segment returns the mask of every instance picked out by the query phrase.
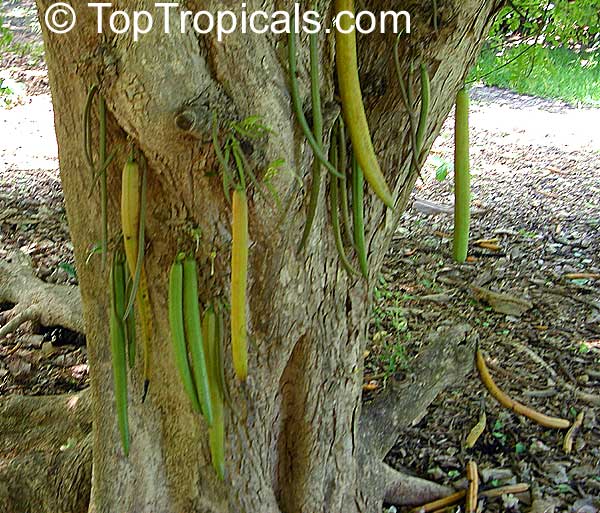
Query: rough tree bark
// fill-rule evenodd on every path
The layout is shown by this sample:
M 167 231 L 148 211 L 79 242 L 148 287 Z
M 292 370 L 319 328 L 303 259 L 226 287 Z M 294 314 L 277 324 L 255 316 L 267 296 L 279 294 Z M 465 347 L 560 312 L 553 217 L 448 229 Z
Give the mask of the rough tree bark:
M 248 383 L 236 385 L 229 361 L 226 369 L 235 407 L 227 416 L 227 479 L 219 483 L 211 467 L 204 421 L 192 413 L 177 376 L 170 347 L 166 311 L 167 270 L 179 247 L 191 244 L 189 228 L 201 228 L 202 238 L 197 257 L 201 270 L 201 299 L 205 303 L 218 295 L 227 301 L 229 290 L 230 209 L 222 193 L 210 137 L 211 112 L 216 112 L 223 123 L 259 114 L 274 132 L 250 150 L 250 159 L 257 172 L 279 157 L 307 183 L 312 156 L 291 113 L 284 36 L 233 33 L 220 44 L 214 36 L 156 30 L 134 43 L 129 36 L 98 35 L 92 10 L 77 2 L 78 27 L 66 36 L 43 31 L 53 97 L 63 186 L 80 279 L 91 372 L 91 399 L 93 420 L 93 475 L 90 512 L 259 512 L 264 513 L 379 512 L 383 498 L 409 494 L 397 481 L 400 477 L 379 464 L 383 453 L 401 432 L 403 423 L 394 416 L 394 400 L 381 401 L 379 412 L 361 423 L 362 365 L 372 287 L 363 280 L 348 277 L 339 265 L 322 196 L 315 230 L 304 252 L 296 251 L 306 212 L 305 194 L 291 173 L 282 173 L 272 181 L 280 195 L 292 205 L 283 223 L 269 202 L 254 193 L 250 197 L 250 253 L 249 332 L 253 341 Z M 107 273 L 97 258 L 86 264 L 90 244 L 100 239 L 99 200 L 87 200 L 92 180 L 82 153 L 82 111 L 89 85 L 98 81 L 109 110 L 109 145 L 122 148 L 109 171 L 110 235 L 117 239 L 120 168 L 126 158 L 128 137 L 136 143 L 148 160 L 147 268 L 154 321 L 151 349 L 151 389 L 145 404 L 141 404 L 141 364 L 131 374 L 129 413 L 133 439 L 129 459 L 122 457 L 114 410 L 109 351 Z M 398 210 L 388 214 L 372 195 L 367 198 L 368 241 L 371 278 L 375 278 L 416 176 L 411 174 L 407 114 L 402 106 L 392 63 L 393 33 L 359 38 L 362 84 L 375 146 L 383 169 L 398 198 Z M 432 110 L 425 143 L 429 147 L 451 108 L 455 94 L 474 61 L 501 0 L 438 0 L 440 32 L 433 31 L 431 0 L 414 0 L 403 5 L 413 16 L 413 33 L 401 43 L 403 67 L 422 56 L 432 77 Z M 334 34 L 320 35 L 323 102 L 334 103 Z M 240 9 L 240 2 L 188 1 L 181 3 L 189 10 Z M 307 96 L 307 44 L 304 36 L 299 72 L 303 94 Z M 248 1 L 248 10 L 289 8 L 288 2 Z M 427 402 L 416 377 L 413 386 L 400 389 Z M 379 0 L 369 3 L 372 11 L 392 8 L 390 1 Z M 460 348 L 469 337 L 460 329 L 450 337 Z M 131 2 L 115 1 L 112 9 L 131 10 Z M 320 13 L 331 12 L 330 1 L 319 1 Z M 214 277 L 209 273 L 212 252 L 216 253 Z M 51 1 L 37 0 L 42 14 Z M 143 5 L 162 20 L 157 8 Z M 387 426 L 382 435 L 374 422 Z
M 89 392 L 85 391 L 77 394 L 46 397 L 29 397 L 17 396 L 0 398 L 0 510 L 7 513 L 41 512 L 82 513 L 87 511 L 92 470 L 91 418 Z

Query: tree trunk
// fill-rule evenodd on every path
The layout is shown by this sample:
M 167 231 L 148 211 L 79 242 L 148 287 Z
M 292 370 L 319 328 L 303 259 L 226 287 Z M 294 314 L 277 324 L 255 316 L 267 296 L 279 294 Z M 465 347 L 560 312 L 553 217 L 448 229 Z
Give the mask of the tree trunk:
M 69 513 L 83 513 L 87 511 L 92 470 L 91 457 L 91 422 L 89 392 L 85 391 L 76 394 L 45 397 L 12 396 L 0 398 L 0 510 L 7 513 L 22 513 L 35 511 Z
M 361 77 L 370 126 L 380 164 L 398 199 L 395 213 L 389 213 L 371 193 L 366 199 L 367 238 L 370 266 L 370 282 L 348 276 L 339 263 L 322 193 L 314 230 L 304 251 L 296 251 L 306 216 L 306 193 L 293 174 L 309 184 L 312 155 L 291 112 L 285 36 L 234 33 L 218 43 L 215 35 L 199 36 L 192 31 L 163 34 L 159 27 L 134 43 L 129 35 L 98 34 L 94 10 L 77 3 L 77 28 L 64 36 L 43 30 L 54 104 L 62 180 L 81 287 L 90 362 L 93 420 L 93 476 L 90 512 L 100 513 L 117 511 L 309 513 L 316 512 L 376 512 L 385 497 L 360 469 L 377 465 L 364 457 L 380 458 L 382 447 L 363 447 L 373 441 L 360 433 L 362 370 L 372 286 L 416 176 L 410 173 L 409 119 L 401 101 L 393 64 L 394 33 L 359 38 Z M 230 361 L 226 360 L 226 376 L 232 390 L 233 408 L 227 412 L 226 482 L 220 483 L 211 467 L 205 422 L 192 412 L 175 369 L 167 317 L 167 278 L 169 266 L 180 249 L 195 247 L 191 229 L 201 229 L 201 239 L 196 256 L 200 267 L 200 297 L 205 305 L 215 297 L 229 303 L 230 208 L 223 194 L 210 135 L 212 113 L 218 114 L 222 129 L 231 121 L 259 115 L 274 132 L 245 150 L 256 174 L 262 176 L 269 162 L 284 158 L 289 172 L 281 172 L 271 183 L 290 207 L 284 219 L 267 198 L 250 191 L 249 335 L 251 339 L 248 382 L 241 385 L 234 378 Z M 130 458 L 123 458 L 117 430 L 108 338 L 108 274 L 97 257 L 87 262 L 90 246 L 100 239 L 100 200 L 87 198 L 93 179 L 84 160 L 82 114 L 89 86 L 97 82 L 109 108 L 109 146 L 120 150 L 108 171 L 110 247 L 119 237 L 120 170 L 128 154 L 128 140 L 133 141 L 146 157 L 149 167 L 146 264 L 153 316 L 149 398 L 142 404 L 141 360 L 130 374 L 129 414 L 132 436 Z M 438 0 L 440 31 L 433 31 L 432 1 L 416 0 L 404 7 L 413 15 L 413 34 L 404 37 L 400 47 L 403 67 L 422 58 L 432 77 L 432 104 L 425 144 L 429 148 L 452 106 L 454 98 L 478 52 L 501 0 Z M 320 35 L 322 95 L 325 108 L 334 108 L 334 33 Z M 299 75 L 303 97 L 308 98 L 307 41 L 299 37 Z M 183 3 L 191 11 L 239 8 L 239 2 L 189 1 Z M 248 1 L 248 10 L 284 8 L 283 2 Z M 382 0 L 368 6 L 374 12 L 391 7 Z M 116 1 L 113 8 L 131 11 L 130 2 Z M 37 0 L 42 19 L 50 0 Z M 331 12 L 330 2 L 320 1 L 320 13 Z M 386 437 L 400 436 L 400 422 Z M 159 9 L 146 7 L 162 22 Z M 376 417 L 385 424 L 387 412 L 383 411 Z

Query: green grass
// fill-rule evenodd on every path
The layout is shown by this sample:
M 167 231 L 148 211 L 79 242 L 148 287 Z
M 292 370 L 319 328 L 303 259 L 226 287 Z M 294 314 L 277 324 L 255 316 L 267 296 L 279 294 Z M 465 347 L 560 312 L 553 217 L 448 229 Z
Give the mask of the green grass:
M 404 345 L 411 335 L 408 329 L 408 321 L 406 308 L 403 304 L 411 297 L 400 291 L 394 290 L 388 282 L 382 276 L 374 290 L 374 296 L 375 302 L 372 315 L 372 325 L 374 329 L 373 346 L 377 348 L 376 364 L 386 380 L 401 370 L 408 368 L 409 364 Z
M 483 81 L 485 84 L 510 89 L 520 93 L 555 99 L 560 99 L 575 104 L 580 103 L 589 105 L 600 106 L 600 52 L 590 53 L 578 53 L 562 48 L 549 48 L 537 46 L 528 51 L 518 59 L 505 67 L 499 68 L 522 52 L 527 46 L 520 46 L 504 51 L 500 56 L 490 49 L 484 50 L 471 78 L 474 80 L 490 73 Z
M 4 20 L 2 16 L 0 16 L 0 50 L 4 50 L 9 47 L 12 41 L 13 37 L 12 33 L 9 28 L 4 25 Z

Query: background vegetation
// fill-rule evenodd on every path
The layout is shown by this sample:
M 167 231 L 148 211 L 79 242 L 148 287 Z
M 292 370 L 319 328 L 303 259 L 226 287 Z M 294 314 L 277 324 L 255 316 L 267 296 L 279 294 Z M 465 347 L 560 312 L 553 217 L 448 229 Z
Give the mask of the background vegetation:
M 514 0 L 500 14 L 482 57 L 472 75 L 473 80 L 481 80 L 487 85 L 503 87 L 522 93 L 592 105 L 600 105 L 600 0 L 558 0 L 554 2 L 533 2 L 525 0 Z

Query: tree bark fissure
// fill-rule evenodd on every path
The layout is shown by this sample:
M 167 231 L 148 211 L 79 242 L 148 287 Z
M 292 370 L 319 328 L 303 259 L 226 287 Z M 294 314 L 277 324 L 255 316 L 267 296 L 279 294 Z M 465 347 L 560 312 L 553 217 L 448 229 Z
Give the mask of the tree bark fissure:
M 214 35 L 153 31 L 136 43 L 124 36 L 98 36 L 88 8 L 79 6 L 77 30 L 62 36 L 44 32 L 54 105 L 63 186 L 80 279 L 91 370 L 91 399 L 95 423 L 91 512 L 101 513 L 119 510 L 169 512 L 181 511 L 218 512 L 256 511 L 291 513 L 325 511 L 372 512 L 383 499 L 362 486 L 364 455 L 378 456 L 400 434 L 400 419 L 380 413 L 379 421 L 394 427 L 387 430 L 359 430 L 363 357 L 372 287 L 415 178 L 410 172 L 410 149 L 406 135 L 407 115 L 400 102 L 392 61 L 393 33 L 359 38 L 361 73 L 372 134 L 380 163 L 399 200 L 397 212 L 388 214 L 371 193 L 366 199 L 371 285 L 345 275 L 337 260 L 322 192 L 314 231 L 303 254 L 295 251 L 305 218 L 305 194 L 293 174 L 306 178 L 313 158 L 291 113 L 284 38 L 234 33 L 219 44 Z M 236 385 L 229 363 L 225 372 L 232 386 L 234 410 L 227 415 L 227 483 L 219 483 L 211 469 L 205 423 L 191 413 L 174 368 L 166 319 L 167 270 L 177 251 L 195 246 L 189 231 L 198 228 L 203 235 L 196 257 L 201 268 L 200 295 L 204 304 L 217 297 L 227 303 L 229 288 L 230 210 L 222 191 L 210 137 L 212 112 L 218 113 L 221 135 L 230 121 L 260 114 L 273 131 L 264 141 L 253 142 L 247 154 L 260 177 L 268 163 L 282 157 L 292 172 L 280 172 L 271 183 L 290 208 L 283 220 L 267 199 L 250 192 L 250 235 L 249 330 L 253 345 L 250 358 L 251 375 L 246 384 Z M 127 154 L 127 137 L 131 137 L 147 157 L 149 167 L 146 266 L 155 325 L 151 346 L 151 385 L 147 402 L 141 405 L 141 363 L 130 375 L 130 414 L 133 443 L 128 461 L 120 453 L 114 412 L 107 329 L 107 274 L 96 261 L 85 263 L 88 244 L 99 239 L 99 200 L 89 203 L 85 194 L 92 182 L 82 155 L 81 112 L 88 86 L 98 78 L 109 109 L 109 145 L 122 148 L 109 171 L 110 240 L 118 240 L 119 164 Z M 413 0 L 408 7 L 414 14 L 415 33 L 402 41 L 403 66 L 422 57 L 430 69 L 433 101 L 426 145 L 430 146 L 452 105 L 453 99 L 477 53 L 500 0 L 440 1 L 441 32 L 432 34 L 430 2 Z M 334 101 L 333 34 L 321 36 L 324 105 Z M 303 35 L 299 58 L 302 93 L 307 95 L 307 48 Z M 188 9 L 222 10 L 223 2 L 187 2 Z M 286 7 L 283 2 L 248 1 L 248 9 Z M 433 399 L 415 386 L 415 396 L 425 403 Z M 113 9 L 130 9 L 129 1 L 114 1 Z M 378 0 L 369 9 L 390 9 L 386 1 Z M 37 0 L 42 13 L 50 0 Z M 438 379 L 434 388 L 440 390 L 447 381 Z M 455 378 L 466 368 L 457 364 Z M 324 13 L 330 2 L 318 3 Z

